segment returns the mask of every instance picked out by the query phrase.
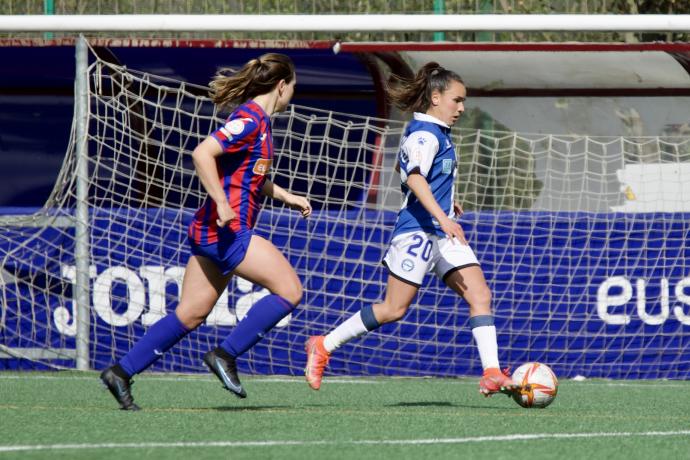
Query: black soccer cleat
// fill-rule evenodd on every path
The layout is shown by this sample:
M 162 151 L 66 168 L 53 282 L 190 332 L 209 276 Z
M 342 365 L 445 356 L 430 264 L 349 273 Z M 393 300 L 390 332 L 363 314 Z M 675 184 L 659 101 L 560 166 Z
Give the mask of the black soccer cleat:
M 218 346 L 217 348 L 206 353 L 203 357 L 203 361 L 207 366 L 221 381 L 226 389 L 240 398 L 246 398 L 247 394 L 243 388 L 238 376 L 237 371 L 236 359 Z
M 122 410 L 139 411 L 140 407 L 134 403 L 131 393 L 131 386 L 133 382 L 129 378 L 125 377 L 126 374 L 119 367 L 119 365 L 115 365 L 106 369 L 101 373 L 100 378 L 103 384 L 115 398 L 120 405 Z

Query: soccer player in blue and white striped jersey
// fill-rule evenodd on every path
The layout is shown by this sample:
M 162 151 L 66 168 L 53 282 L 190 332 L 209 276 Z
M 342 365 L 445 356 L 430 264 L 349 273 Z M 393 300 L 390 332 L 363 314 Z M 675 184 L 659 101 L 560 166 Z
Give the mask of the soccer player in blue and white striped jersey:
M 511 393 L 519 387 L 499 366 L 496 332 L 491 307 L 491 293 L 477 259 L 456 219 L 463 212 L 454 202 L 456 167 L 455 149 L 450 134 L 451 127 L 463 114 L 466 89 L 461 76 L 432 62 L 422 67 L 414 78 L 408 79 L 394 76 L 387 90 L 390 100 L 403 110 L 413 112 L 413 119 L 406 129 L 398 155 L 403 201 L 394 230 L 391 243 L 383 261 L 389 272 L 385 297 L 382 303 L 366 306 L 325 336 L 313 336 L 307 341 L 306 348 L 308 358 L 305 375 L 311 388 L 318 390 L 331 353 L 345 343 L 379 327 L 383 324 L 399 320 L 404 316 L 428 272 L 433 272 L 468 302 L 470 309 L 470 326 L 477 344 L 484 372 L 479 384 L 479 391 L 486 396 L 500 392 Z

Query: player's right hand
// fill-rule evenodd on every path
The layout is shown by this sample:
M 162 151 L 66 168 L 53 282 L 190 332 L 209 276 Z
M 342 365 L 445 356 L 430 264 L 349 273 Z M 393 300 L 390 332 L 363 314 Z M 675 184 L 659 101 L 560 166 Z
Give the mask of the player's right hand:
M 219 228 L 227 226 L 231 221 L 237 217 L 234 211 L 227 202 L 223 205 L 219 205 L 217 208 L 219 218 L 216 221 Z

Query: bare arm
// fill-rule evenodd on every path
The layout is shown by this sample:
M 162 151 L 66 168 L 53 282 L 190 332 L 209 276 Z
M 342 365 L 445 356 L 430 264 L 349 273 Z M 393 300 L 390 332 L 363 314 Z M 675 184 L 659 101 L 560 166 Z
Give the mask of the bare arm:
M 217 165 L 216 158 L 224 152 L 220 145 L 214 138 L 209 136 L 194 149 L 192 156 L 196 172 L 202 184 L 209 195 L 215 201 L 217 208 L 219 217 L 216 223 L 221 227 L 225 226 L 236 217 L 234 212 L 228 203 L 227 198 L 218 178 Z
M 412 173 L 407 179 L 407 185 L 415 195 L 422 205 L 439 223 L 443 231 L 451 240 L 456 237 L 461 244 L 468 244 L 463 230 L 460 225 L 449 218 L 436 201 L 433 195 L 426 179 L 420 173 Z
M 292 194 L 268 179 L 266 179 L 262 188 L 262 193 L 265 195 L 283 202 L 292 209 L 295 209 L 301 212 L 302 217 L 308 217 L 311 215 L 312 209 L 309 202 L 306 198 Z

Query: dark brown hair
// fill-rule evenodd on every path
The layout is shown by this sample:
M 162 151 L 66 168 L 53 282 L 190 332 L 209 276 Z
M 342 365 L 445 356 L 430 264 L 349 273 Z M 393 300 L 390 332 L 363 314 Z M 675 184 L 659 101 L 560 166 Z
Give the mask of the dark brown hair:
M 283 79 L 289 84 L 295 76 L 295 70 L 293 62 L 288 56 L 277 53 L 267 53 L 255 59 L 250 60 L 238 71 L 228 68 L 221 68 L 209 84 L 211 90 L 209 94 L 215 104 L 221 107 L 228 107 L 242 103 L 256 96 L 268 93 Z
M 431 96 L 434 90 L 436 90 L 442 93 L 446 90 L 452 81 L 456 81 L 464 85 L 462 78 L 456 73 L 450 70 L 444 68 L 435 62 L 429 62 L 422 67 L 413 78 L 408 78 L 403 77 L 393 74 L 389 79 L 386 89 L 386 94 L 389 100 L 400 109 L 407 112 L 426 112 L 431 104 Z

